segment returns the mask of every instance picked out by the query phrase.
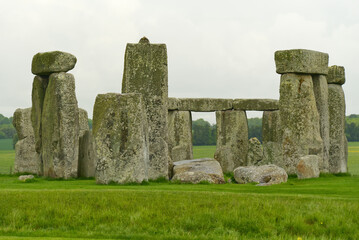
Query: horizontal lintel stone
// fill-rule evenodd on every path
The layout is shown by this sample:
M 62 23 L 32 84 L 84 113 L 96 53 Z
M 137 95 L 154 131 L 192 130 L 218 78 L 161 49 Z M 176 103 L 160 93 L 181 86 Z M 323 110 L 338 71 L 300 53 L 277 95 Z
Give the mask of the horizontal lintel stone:
M 334 66 L 330 66 L 328 70 L 327 80 L 328 84 L 336 84 L 343 85 L 345 82 L 345 70 L 343 66 L 339 66 L 333 65 Z
M 206 112 L 229 110 L 233 108 L 232 106 L 233 100 L 234 99 L 225 99 L 205 98 L 169 98 L 168 103 L 168 109 L 171 110 L 189 111 Z
M 275 52 L 275 57 L 276 71 L 278 74 L 293 73 L 319 74 L 327 75 L 328 71 L 328 67 L 329 55 L 326 53 L 315 51 L 303 49 L 293 49 L 291 50 L 283 50 Z
M 233 109 L 238 110 L 260 111 L 271 111 L 278 110 L 279 108 L 279 101 L 275 99 L 234 99 L 233 104 Z

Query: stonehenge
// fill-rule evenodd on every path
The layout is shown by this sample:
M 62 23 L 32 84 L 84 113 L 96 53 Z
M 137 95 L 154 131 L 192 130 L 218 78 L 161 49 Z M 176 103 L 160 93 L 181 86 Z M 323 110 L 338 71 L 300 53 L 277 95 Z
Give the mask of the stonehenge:
M 95 177 L 98 184 L 107 184 L 114 182 L 119 184 L 134 183 L 161 178 L 194 183 L 205 181 L 216 183 L 224 183 L 223 173 L 234 172 L 240 182 L 246 182 L 251 171 L 269 171 L 279 169 L 282 181 L 286 181 L 286 174 L 297 174 L 299 178 L 318 177 L 320 173 L 339 173 L 347 171 L 347 140 L 344 133 L 345 115 L 345 99 L 342 86 L 345 82 L 345 69 L 340 66 L 328 66 L 329 54 L 303 49 L 283 50 L 275 52 L 274 58 L 277 72 L 280 76 L 280 99 L 256 99 L 178 98 L 168 97 L 168 73 L 167 48 L 165 44 L 154 44 L 144 37 L 137 43 L 129 43 L 126 47 L 121 93 L 107 93 L 97 95 L 93 110 L 93 129 L 88 128 L 88 112 L 78 107 L 75 91 L 75 77 L 67 72 L 75 67 L 77 60 L 72 54 L 56 51 L 36 54 L 33 58 L 31 71 L 35 74 L 32 91 L 32 107 L 27 109 L 18 109 L 14 114 L 14 124 L 20 140 L 16 145 L 15 172 L 31 173 L 50 178 L 60 178 Z M 192 112 L 215 112 L 217 124 L 217 145 L 213 159 L 193 159 L 192 138 Z M 262 111 L 262 143 L 257 139 L 248 140 L 247 111 Z M 262 174 L 256 181 L 263 185 L 269 185 L 276 182 L 275 177 L 267 177 Z

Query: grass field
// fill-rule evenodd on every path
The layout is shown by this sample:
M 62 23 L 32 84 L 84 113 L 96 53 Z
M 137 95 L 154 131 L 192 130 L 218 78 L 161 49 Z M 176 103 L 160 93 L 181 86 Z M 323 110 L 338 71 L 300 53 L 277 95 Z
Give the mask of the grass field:
M 13 176 L 0 175 L 0 239 L 297 239 L 359 239 L 359 148 L 359 143 L 349 143 L 349 172 L 358 174 L 354 176 L 345 175 L 341 176 L 325 175 L 317 179 L 299 180 L 291 177 L 287 183 L 265 187 L 258 187 L 252 184 L 241 185 L 235 184 L 212 185 L 208 184 L 173 184 L 165 181 L 151 182 L 140 185 L 97 185 L 94 180 L 49 180 L 38 178 L 31 182 L 25 183 L 20 182 Z M 194 147 L 194 158 L 213 157 L 215 146 Z M 0 151 L 0 168 L 13 163 L 14 151 Z M 4 152 L 9 155 L 3 158 Z

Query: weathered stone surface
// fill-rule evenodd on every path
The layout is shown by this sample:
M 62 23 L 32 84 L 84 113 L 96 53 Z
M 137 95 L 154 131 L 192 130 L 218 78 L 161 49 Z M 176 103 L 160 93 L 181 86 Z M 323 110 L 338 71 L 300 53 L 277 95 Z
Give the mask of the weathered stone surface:
M 46 90 L 48 83 L 48 78 L 46 77 L 35 76 L 33 81 L 32 96 L 32 97 L 31 120 L 33 129 L 35 136 L 36 146 L 35 146 L 37 153 L 41 153 L 41 142 L 42 144 L 41 135 L 41 122 L 43 106 Z
M 23 175 L 19 176 L 18 180 L 25 182 L 30 179 L 34 179 L 34 176 L 32 175 Z
M 177 98 L 168 98 L 168 109 L 169 111 L 174 110 L 178 110 L 179 108 L 180 100 Z
M 284 182 L 286 182 L 288 178 L 288 176 L 285 170 L 275 165 L 263 165 L 261 166 L 255 166 L 239 167 L 234 170 L 234 177 L 237 182 L 241 184 L 249 183 L 253 182 L 260 183 L 257 185 L 263 186 L 277 184 Z
M 150 153 L 149 174 L 149 179 L 155 179 L 161 177 L 168 177 L 168 168 L 170 160 L 167 143 L 168 139 L 168 133 L 167 129 L 168 119 L 168 80 L 167 57 L 167 50 L 165 44 L 150 44 L 148 40 L 144 39 L 138 44 L 127 44 L 125 57 L 124 72 L 122 86 L 122 93 L 138 93 L 142 94 L 146 112 L 149 128 L 149 149 Z
M 329 105 L 329 123 L 330 128 L 329 133 L 330 138 L 329 161 L 329 172 L 334 173 L 347 172 L 347 161 L 345 157 L 345 102 L 345 98 L 343 90 L 341 85 L 335 84 L 328 84 L 328 89 L 329 95 L 328 99 Z
M 313 75 L 312 77 L 313 81 L 313 85 L 316 102 L 317 109 L 319 114 L 320 125 L 320 129 L 321 137 L 323 141 L 323 158 L 319 160 L 319 168 L 321 172 L 329 172 L 329 149 L 330 145 L 329 130 L 329 118 L 328 95 L 328 86 L 326 76 L 322 75 Z
M 343 66 L 339 66 L 333 65 L 334 66 L 330 66 L 328 70 L 327 80 L 328 84 L 336 84 L 343 85 L 345 82 L 345 70 Z
M 233 99 L 226 99 L 206 98 L 179 98 L 178 101 L 178 110 L 185 111 L 207 112 L 216 111 L 229 110 L 233 108 Z
M 96 156 L 97 160 L 96 173 L 96 182 L 102 184 L 107 184 L 111 182 L 115 182 L 121 184 L 131 182 L 140 182 L 148 180 L 149 148 L 147 119 L 141 94 L 123 94 L 109 93 L 98 95 L 95 102 L 93 117 L 93 136 L 96 148 Z
M 191 112 L 187 111 L 168 111 L 168 123 L 169 139 L 168 144 L 170 156 L 173 162 L 184 160 L 188 160 L 193 158 L 192 139 L 192 121 Z
M 178 181 L 190 183 L 197 183 L 205 181 L 218 184 L 225 183 L 222 170 L 220 164 L 216 160 L 208 158 L 203 159 L 187 160 L 174 162 L 173 175 L 172 181 Z
M 31 107 L 26 109 L 17 109 L 14 114 L 13 119 L 13 124 L 17 132 L 18 137 L 18 141 L 15 146 L 15 152 L 14 173 L 22 173 L 27 172 L 25 173 L 41 174 L 41 160 L 39 155 L 35 149 L 35 139 L 33 130 L 31 122 Z
M 283 167 L 289 174 L 295 173 L 299 158 L 306 155 L 317 155 L 322 159 L 323 149 L 323 142 L 320 135 L 320 130 L 319 117 L 314 94 L 312 78 L 310 75 L 286 74 L 281 76 L 280 91 L 280 115 L 281 127 L 283 131 L 282 144 L 283 162 L 277 166 Z
M 227 111 L 216 111 L 217 133 L 217 146 L 214 158 L 220 163 L 222 168 L 224 172 L 232 172 L 236 168 L 240 166 L 247 166 L 248 139 L 248 126 L 246 114 L 244 111 L 234 110 L 229 110 Z
M 240 110 L 260 111 L 269 111 L 278 110 L 279 108 L 279 101 L 274 99 L 234 99 L 233 104 L 233 109 Z
M 249 141 L 247 157 L 248 166 L 255 165 L 261 165 L 261 161 L 263 160 L 263 148 L 261 142 L 255 137 L 250 139 L 249 140 Z
M 324 74 L 325 76 L 328 72 L 328 67 L 329 55 L 326 53 L 303 49 L 294 49 L 290 50 L 275 51 L 276 72 L 280 74 L 291 73 L 319 74 Z
M 300 159 L 297 166 L 297 175 L 299 179 L 314 178 L 318 178 L 320 173 L 319 168 L 319 163 L 321 159 L 318 156 L 314 155 L 308 155 L 300 158 Z
M 44 176 L 55 178 L 73 178 L 77 177 L 78 163 L 79 139 L 79 113 L 75 91 L 75 80 L 72 74 L 64 73 L 55 73 L 50 75 L 49 82 L 44 100 L 42 116 L 42 146 L 43 172 Z
M 36 75 L 44 76 L 48 76 L 52 73 L 66 72 L 74 68 L 77 60 L 76 57 L 69 53 L 58 51 L 53 51 L 51 52 L 38 53 L 33 57 L 32 62 L 32 73 Z
M 88 115 L 86 110 L 79 108 L 79 147 L 78 170 L 78 177 L 94 177 L 95 175 L 96 162 L 95 151 L 93 143 L 92 133 L 90 131 L 88 123 Z
M 280 121 L 280 111 L 279 110 L 275 111 L 263 111 L 262 126 L 263 152 L 263 157 L 262 164 L 274 164 L 278 165 L 282 164 L 283 160 L 282 151 L 282 131 Z

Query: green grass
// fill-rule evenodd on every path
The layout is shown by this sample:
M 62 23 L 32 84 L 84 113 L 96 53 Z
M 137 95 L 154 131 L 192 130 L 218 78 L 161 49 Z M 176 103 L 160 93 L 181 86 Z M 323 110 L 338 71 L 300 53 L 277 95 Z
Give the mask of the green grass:
M 13 150 L 13 140 L 11 139 L 0 139 L 0 150 Z
M 287 183 L 265 187 L 258 187 L 252 184 L 241 185 L 237 184 L 214 185 L 210 184 L 174 184 L 163 181 L 151 182 L 141 185 L 97 185 L 94 180 L 50 180 L 38 178 L 28 183 L 22 183 L 13 176 L 0 176 L 0 239 L 204 239 L 299 239 L 359 239 L 359 176 L 346 176 L 324 175 L 317 179 L 299 180 L 291 177 Z M 349 170 L 358 173 L 359 143 L 349 143 Z M 194 158 L 213 157 L 215 146 L 194 147 Z M 8 157 L 3 156 L 5 152 L 0 151 L 0 167 L 6 159 L 7 165 L 13 163 L 14 151 L 7 151 Z
M 15 151 L 13 150 L 0 150 L 0 174 L 10 174 L 10 169 L 13 169 L 15 156 Z

